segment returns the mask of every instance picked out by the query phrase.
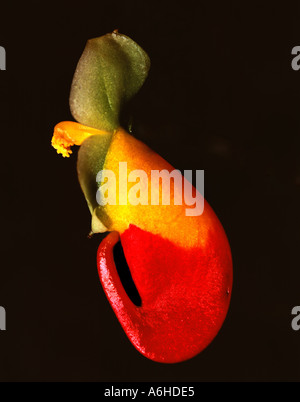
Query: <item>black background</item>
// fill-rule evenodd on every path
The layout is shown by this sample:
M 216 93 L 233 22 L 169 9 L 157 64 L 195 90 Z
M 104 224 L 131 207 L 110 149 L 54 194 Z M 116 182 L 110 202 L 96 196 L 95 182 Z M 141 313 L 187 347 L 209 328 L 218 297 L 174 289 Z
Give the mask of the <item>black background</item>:
M 0 43 L 7 51 L 7 71 L 0 71 L 1 189 L 1 230 L 0 303 L 7 311 L 7 331 L 0 331 L 0 380 L 17 381 L 233 381 L 300 380 L 300 333 L 291 329 L 291 308 L 300 304 L 300 266 L 299 262 L 300 220 L 300 73 L 291 69 L 292 48 L 300 44 L 300 6 L 284 2 L 192 2 L 100 1 L 46 3 L 35 1 L 1 6 Z M 196 357 L 180 364 L 166 365 L 147 360 L 134 349 L 121 328 L 108 303 L 99 282 L 96 266 L 96 250 L 103 236 L 99 234 L 89 241 L 90 215 L 76 177 L 76 151 L 71 159 L 63 159 L 49 146 L 54 125 L 63 120 L 73 120 L 69 110 L 68 97 L 72 76 L 87 39 L 100 36 L 117 28 L 138 43 L 149 53 L 152 64 L 150 74 L 141 92 L 128 108 L 133 119 L 134 134 L 179 169 L 205 169 L 205 195 L 224 226 L 231 245 L 234 265 L 234 285 L 230 310 L 221 331 L 209 347 Z

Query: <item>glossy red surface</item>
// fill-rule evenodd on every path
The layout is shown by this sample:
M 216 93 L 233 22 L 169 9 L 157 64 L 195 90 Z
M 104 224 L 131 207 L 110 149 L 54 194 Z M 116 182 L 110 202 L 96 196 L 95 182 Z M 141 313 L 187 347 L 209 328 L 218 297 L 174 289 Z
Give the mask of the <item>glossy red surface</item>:
M 123 287 L 116 269 L 113 256 L 113 248 L 120 238 L 118 232 L 111 232 L 101 243 L 98 250 L 97 258 L 98 270 L 101 282 L 107 297 L 115 313 L 128 337 L 133 344 L 144 356 L 155 361 L 167 363 L 173 363 L 183 361 L 196 355 L 204 349 L 217 334 L 225 318 L 229 305 L 232 287 L 232 266 L 231 257 L 227 240 L 222 231 L 213 233 L 207 240 L 205 248 L 200 247 L 188 249 L 180 247 L 161 237 L 142 230 L 131 224 L 128 229 L 121 235 L 121 241 L 127 262 L 134 282 L 141 297 L 142 304 L 139 308 L 131 302 Z

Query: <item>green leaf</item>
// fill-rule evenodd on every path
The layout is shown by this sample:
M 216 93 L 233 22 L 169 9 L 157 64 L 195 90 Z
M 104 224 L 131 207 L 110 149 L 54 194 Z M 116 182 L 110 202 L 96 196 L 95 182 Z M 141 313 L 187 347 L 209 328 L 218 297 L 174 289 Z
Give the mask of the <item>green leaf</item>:
M 75 72 L 71 88 L 70 99 L 70 106 L 73 117 L 80 123 L 94 128 L 112 132 L 119 127 L 119 116 L 122 105 L 136 94 L 143 84 L 147 76 L 150 66 L 150 60 L 148 56 L 141 47 L 128 37 L 115 31 L 113 33 L 105 35 L 101 37 L 89 40 L 79 61 Z

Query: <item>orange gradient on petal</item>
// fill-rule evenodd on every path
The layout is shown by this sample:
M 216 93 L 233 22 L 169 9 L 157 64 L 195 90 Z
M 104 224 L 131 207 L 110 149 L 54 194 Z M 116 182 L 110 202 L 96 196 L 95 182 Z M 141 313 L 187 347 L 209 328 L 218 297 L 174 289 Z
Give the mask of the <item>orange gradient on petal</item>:
M 111 220 L 108 231 L 117 231 L 121 234 L 132 224 L 140 228 L 153 234 L 158 234 L 164 238 L 169 240 L 182 247 L 187 248 L 201 246 L 205 246 L 208 235 L 215 231 L 216 232 L 223 231 L 222 225 L 206 201 L 204 204 L 204 211 L 202 215 L 196 216 L 186 216 L 186 209 L 189 207 L 183 203 L 179 205 L 151 205 L 151 184 L 148 185 L 148 205 L 131 205 L 128 201 L 126 205 L 119 205 L 119 196 L 115 205 L 106 204 L 103 208 Z M 170 172 L 175 169 L 160 156 L 143 143 L 127 133 L 124 129 L 119 129 L 114 135 L 108 151 L 103 169 L 111 170 L 115 173 L 117 194 L 119 189 L 119 162 L 127 162 L 127 174 L 136 169 L 140 169 L 146 172 L 149 179 L 151 176 L 151 170 L 166 170 Z M 171 186 L 170 193 L 170 199 L 173 200 L 175 187 Z M 127 192 L 127 197 L 131 187 L 137 183 L 128 183 Z M 160 195 L 161 193 L 161 182 L 160 184 Z

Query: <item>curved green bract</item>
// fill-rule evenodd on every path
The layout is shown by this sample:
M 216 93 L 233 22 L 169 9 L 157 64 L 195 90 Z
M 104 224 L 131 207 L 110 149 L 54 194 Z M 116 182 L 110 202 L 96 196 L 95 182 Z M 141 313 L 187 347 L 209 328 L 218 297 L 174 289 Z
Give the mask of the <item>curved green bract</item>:
M 150 66 L 150 60 L 148 56 L 141 47 L 128 37 L 115 31 L 101 37 L 89 40 L 79 61 L 75 72 L 71 88 L 70 99 L 70 107 L 73 117 L 80 123 L 100 130 L 113 131 L 119 127 L 119 116 L 122 105 L 136 94 L 143 84 L 147 76 Z
M 92 230 L 94 233 L 105 231 L 104 223 L 109 224 L 105 216 L 99 216 L 103 214 L 102 208 L 98 205 L 96 198 L 98 187 L 96 180 L 97 175 L 103 168 L 108 149 L 112 140 L 113 134 L 107 133 L 106 134 L 94 135 L 87 138 L 82 144 L 78 152 L 77 169 L 79 181 L 92 216 Z

